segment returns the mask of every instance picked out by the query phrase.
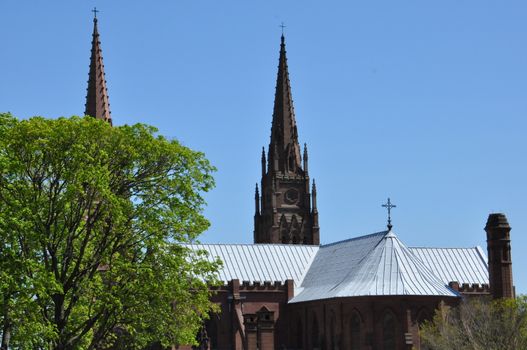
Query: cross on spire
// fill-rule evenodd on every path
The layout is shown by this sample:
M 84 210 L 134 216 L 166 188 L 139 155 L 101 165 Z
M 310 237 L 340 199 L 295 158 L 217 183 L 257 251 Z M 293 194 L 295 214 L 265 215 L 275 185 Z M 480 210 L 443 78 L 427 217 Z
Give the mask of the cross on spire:
M 388 216 L 388 224 L 387 226 L 389 231 L 391 231 L 392 227 L 393 227 L 391 223 L 391 210 L 392 208 L 396 208 L 396 205 L 392 204 L 390 200 L 390 198 L 388 198 L 386 204 L 382 204 L 382 207 L 387 208 Z
M 100 11 L 95 8 L 97 7 L 94 7 L 92 11 L 94 14 L 94 19 L 98 18 L 97 17 L 97 13 L 100 12 Z
M 282 37 L 284 34 L 284 28 L 286 28 L 286 27 L 284 23 L 285 22 L 281 22 L 280 26 L 282 31 Z

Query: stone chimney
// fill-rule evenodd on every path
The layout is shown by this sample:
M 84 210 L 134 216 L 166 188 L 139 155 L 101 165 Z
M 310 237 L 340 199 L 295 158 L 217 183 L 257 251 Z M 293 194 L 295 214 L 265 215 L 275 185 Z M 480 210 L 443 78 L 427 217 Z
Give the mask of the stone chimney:
M 485 228 L 487 235 L 488 263 L 490 288 L 493 298 L 514 298 L 515 294 L 513 285 L 511 252 L 510 235 L 511 228 L 505 215 L 501 213 L 493 213 L 489 215 Z

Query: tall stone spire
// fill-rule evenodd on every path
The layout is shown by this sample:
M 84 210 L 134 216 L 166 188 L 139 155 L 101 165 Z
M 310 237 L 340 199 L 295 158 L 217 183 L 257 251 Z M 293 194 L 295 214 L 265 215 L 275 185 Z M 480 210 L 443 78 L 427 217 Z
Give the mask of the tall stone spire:
M 105 77 L 102 53 L 97 24 L 96 10 L 94 9 L 95 16 L 93 21 L 94 25 L 93 29 L 91 54 L 88 85 L 85 108 L 85 114 L 96 118 L 104 120 L 112 124 L 109 100 Z
M 284 36 L 282 33 L 281 40 L 280 53 L 275 95 L 269 155 L 270 160 L 269 165 L 269 170 L 301 174 L 301 159 L 299 143 L 292 96 L 287 61 Z M 274 169 L 275 165 L 279 168 Z
M 310 244 L 319 245 L 318 213 L 311 197 L 308 171 L 307 147 L 305 145 L 303 165 L 301 156 L 287 64 L 285 44 L 285 39 L 282 33 L 271 132 L 271 137 L 267 157 L 267 168 L 265 154 L 262 150 L 262 159 L 261 199 L 257 191 L 255 196 L 256 206 L 254 221 L 254 243 Z

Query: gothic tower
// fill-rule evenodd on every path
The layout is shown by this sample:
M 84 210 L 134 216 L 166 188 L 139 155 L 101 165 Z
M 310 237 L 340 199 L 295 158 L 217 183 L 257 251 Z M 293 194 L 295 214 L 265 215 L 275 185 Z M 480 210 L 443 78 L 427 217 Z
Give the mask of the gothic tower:
M 254 242 L 261 243 L 308 244 L 319 245 L 318 211 L 316 205 L 316 189 L 314 181 L 311 194 L 308 170 L 308 161 L 307 146 L 304 145 L 303 163 L 301 156 L 287 64 L 284 35 L 282 35 L 281 42 L 270 143 L 267 162 L 264 148 L 262 152 L 262 164 L 261 197 L 260 197 L 257 184 L 255 195 Z
M 487 234 L 488 264 L 489 272 L 489 281 L 491 293 L 494 298 L 515 298 L 515 293 L 512 276 L 512 267 L 510 234 L 511 228 L 505 215 L 500 213 L 494 213 L 489 215 L 485 230 Z
M 94 9 L 95 16 L 93 21 L 94 23 L 92 38 L 92 43 L 90 63 L 88 84 L 85 108 L 85 115 L 91 116 L 95 118 L 104 120 L 112 124 L 111 114 L 109 104 L 109 100 L 105 77 L 102 53 L 97 24 L 96 9 Z

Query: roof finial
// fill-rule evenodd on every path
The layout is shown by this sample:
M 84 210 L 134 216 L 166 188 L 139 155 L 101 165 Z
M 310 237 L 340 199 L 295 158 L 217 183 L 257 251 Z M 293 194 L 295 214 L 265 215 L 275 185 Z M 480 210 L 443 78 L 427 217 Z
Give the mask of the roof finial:
M 286 28 L 285 24 L 283 23 L 285 22 L 281 22 L 280 27 L 281 27 L 282 37 L 283 39 L 284 35 L 284 28 Z
M 97 20 L 97 13 L 100 12 L 100 11 L 95 8 L 97 7 L 94 7 L 92 11 L 94 14 L 94 20 Z
M 391 231 L 392 227 L 393 227 L 391 223 L 391 209 L 396 207 L 396 205 L 392 204 L 390 200 L 390 198 L 388 198 L 386 204 L 382 204 L 382 207 L 387 208 L 388 214 L 388 222 L 387 226 L 389 231 Z

